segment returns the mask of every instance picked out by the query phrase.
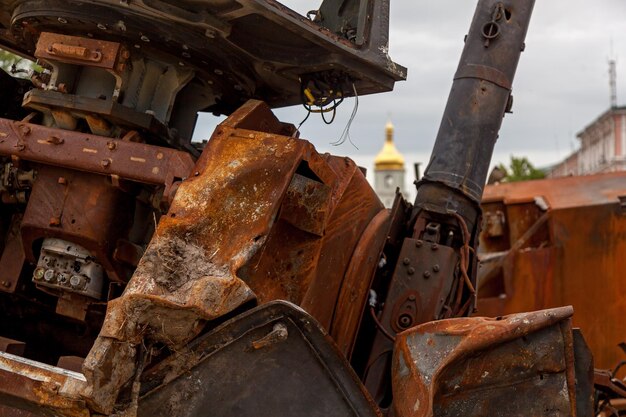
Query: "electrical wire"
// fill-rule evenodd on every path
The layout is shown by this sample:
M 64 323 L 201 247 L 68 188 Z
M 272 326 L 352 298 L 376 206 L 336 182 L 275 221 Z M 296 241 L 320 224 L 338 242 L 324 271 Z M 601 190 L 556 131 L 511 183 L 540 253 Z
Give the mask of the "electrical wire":
M 475 302 L 477 297 L 477 293 L 469 277 L 468 273 L 471 249 L 469 243 L 470 236 L 467 225 L 463 217 L 456 213 L 452 212 L 450 214 L 455 217 L 462 231 L 463 245 L 459 250 L 460 258 L 460 270 L 463 280 L 458 286 L 454 308 L 453 309 L 455 312 L 454 316 L 461 316 L 467 313 L 468 310 L 471 303 L 471 299 L 469 300 L 461 307 L 462 294 L 465 287 L 467 287 L 472 295 Z
M 381 333 L 392 342 L 395 342 L 395 337 L 390 334 L 383 326 L 376 315 L 374 308 L 370 306 L 370 312 L 372 319 L 373 319 L 376 326 Z
M 330 110 L 326 111 L 322 111 L 320 112 L 323 122 L 328 125 L 332 124 L 334 122 L 336 115 L 336 110 L 338 106 L 339 105 L 335 103 L 335 100 L 333 100 L 333 105 Z M 327 119 L 326 121 L 325 114 L 329 112 L 332 111 L 332 117 L 329 122 Z
M 356 87 L 354 83 L 352 83 L 352 87 L 354 95 L 355 100 L 355 104 L 351 115 L 346 126 L 343 131 L 338 141 L 331 143 L 331 145 L 335 146 L 339 146 L 345 143 L 347 139 L 353 147 L 358 150 L 359 149 L 354 143 L 351 138 L 350 133 L 350 129 L 359 109 L 359 98 L 358 93 Z
M 300 132 L 300 129 L 303 125 L 309 118 L 311 114 L 310 110 L 309 112 L 308 110 L 307 113 L 305 117 L 299 124 L 293 134 L 293 138 L 294 136 L 295 138 L 296 134 Z

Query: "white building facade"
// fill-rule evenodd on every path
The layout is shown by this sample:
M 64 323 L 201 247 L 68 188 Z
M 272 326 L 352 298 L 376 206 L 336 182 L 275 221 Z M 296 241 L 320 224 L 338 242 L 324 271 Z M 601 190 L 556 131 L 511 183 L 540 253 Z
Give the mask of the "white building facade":
M 614 107 L 601 116 L 577 135 L 580 142 L 580 149 L 571 155 L 567 159 L 553 167 L 548 174 L 549 177 L 555 177 L 575 175 L 586 175 L 626 170 L 626 107 Z

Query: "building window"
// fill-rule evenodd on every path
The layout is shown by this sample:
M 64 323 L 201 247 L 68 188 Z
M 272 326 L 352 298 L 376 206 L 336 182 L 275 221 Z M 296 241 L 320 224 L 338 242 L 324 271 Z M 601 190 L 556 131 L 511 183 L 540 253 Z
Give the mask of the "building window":
M 390 188 L 394 186 L 394 179 L 392 175 L 386 175 L 384 179 L 384 181 L 385 187 Z

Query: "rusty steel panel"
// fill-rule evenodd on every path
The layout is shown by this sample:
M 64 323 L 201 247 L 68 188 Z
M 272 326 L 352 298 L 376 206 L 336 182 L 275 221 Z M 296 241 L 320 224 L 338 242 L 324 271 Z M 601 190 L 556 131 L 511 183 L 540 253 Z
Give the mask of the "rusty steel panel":
M 100 40 L 59 34 L 46 32 L 42 32 L 38 40 L 34 56 L 41 59 L 79 65 L 85 65 L 107 69 L 116 71 L 123 68 L 124 61 L 130 56 L 127 50 L 119 43 Z
M 80 390 L 85 378 L 80 374 L 34 362 L 12 355 L 0 352 L 0 403 L 8 407 L 14 407 L 32 412 L 39 416 L 60 417 L 89 417 L 90 414 L 80 396 Z M 20 411 L 9 415 L 28 416 L 29 414 Z
M 98 411 L 110 412 L 119 389 L 136 369 L 134 348 L 144 341 L 162 343 L 176 350 L 199 334 L 207 320 L 216 319 L 253 300 L 263 303 L 282 298 L 300 304 L 325 327 L 329 328 L 342 281 L 358 239 L 372 219 L 383 207 L 354 163 L 347 158 L 321 157 L 308 142 L 279 134 L 238 128 L 237 121 L 249 128 L 274 128 L 282 132 L 284 128 L 263 103 L 252 100 L 219 126 L 197 163 L 192 176 L 180 185 L 167 215 L 161 218 L 156 232 L 123 295 L 109 303 L 107 317 L 99 337 L 85 362 L 84 369 L 90 384 L 91 405 Z M 282 213 L 292 209 L 308 211 L 312 216 L 306 220 Z M 313 194 L 309 196 L 293 179 L 303 177 L 297 181 L 312 186 Z
M 494 316 L 572 304 L 577 312 L 572 321 L 576 327 L 580 327 L 593 353 L 596 367 L 606 369 L 612 367 L 622 359 L 622 351 L 616 346 L 625 339 L 626 327 L 620 295 L 626 293 L 626 284 L 623 279 L 623 273 L 626 269 L 626 218 L 622 213 L 619 196 L 626 195 L 626 172 L 579 177 L 572 177 L 487 186 L 483 209 L 488 212 L 494 207 L 504 211 L 507 230 L 516 230 L 516 236 L 506 234 L 501 238 L 491 238 L 485 235 L 481 236 L 480 258 L 501 257 L 495 268 L 489 265 L 494 260 L 484 261 L 485 267 L 480 269 L 478 315 Z M 538 225 L 537 213 L 541 208 L 531 209 L 531 205 L 547 209 L 543 225 Z
M 338 298 L 334 317 L 331 328 L 331 334 L 338 347 L 347 358 L 351 357 L 356 340 L 357 334 L 367 302 L 367 295 L 372 285 L 372 281 L 385 243 L 389 234 L 392 218 L 389 210 L 385 210 L 378 213 L 364 231 L 353 254 Z
M 625 185 L 626 177 L 626 172 L 616 172 L 614 173 L 600 174 L 584 176 L 576 176 L 530 181 L 507 183 L 502 183 L 486 186 L 483 196 L 483 203 L 489 203 L 501 201 L 506 204 L 525 203 L 534 201 L 535 197 L 543 197 L 551 209 L 559 209 L 610 204 L 618 202 L 620 196 L 626 195 L 626 189 Z
M 398 335 L 395 345 L 392 376 L 394 399 L 394 413 L 395 417 L 492 416 L 576 416 L 576 396 L 573 340 L 570 318 L 573 312 L 571 306 L 557 309 L 513 315 L 496 319 L 476 318 L 459 318 L 426 323 Z
M 42 167 L 33 188 L 21 225 L 22 240 L 27 259 L 31 262 L 36 262 L 35 246 L 47 237 L 55 237 L 78 244 L 88 250 L 95 256 L 105 269 L 109 278 L 115 281 L 126 282 L 129 277 L 123 266 L 112 261 L 113 252 L 118 239 L 126 237 L 133 218 L 134 209 L 132 196 L 126 194 L 114 186 L 103 176 L 92 174 L 83 174 L 68 170 L 50 167 Z
M 62 130 L 4 119 L 0 119 L 0 156 L 15 156 L 21 159 L 38 163 L 110 176 L 116 180 L 123 179 L 154 185 L 165 185 L 169 189 L 173 182 L 190 176 L 194 161 L 188 153 L 142 143 L 119 140 L 77 132 Z
M 327 329 L 331 328 L 336 303 L 341 291 L 342 283 L 358 242 L 364 231 L 371 221 L 384 207 L 367 181 L 365 177 L 354 163 L 347 158 L 330 157 L 328 161 L 330 166 L 338 173 L 338 184 L 334 193 L 336 197 L 341 196 L 333 213 L 333 217 L 327 227 L 320 256 L 320 261 L 316 268 L 316 279 L 312 281 L 300 306 L 312 315 Z

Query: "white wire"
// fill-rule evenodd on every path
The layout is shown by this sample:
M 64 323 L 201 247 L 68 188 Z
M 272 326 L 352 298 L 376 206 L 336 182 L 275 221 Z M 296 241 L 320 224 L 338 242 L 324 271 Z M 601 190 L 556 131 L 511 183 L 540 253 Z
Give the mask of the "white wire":
M 354 83 L 352 83 L 353 91 L 354 92 L 355 104 L 351 115 L 346 126 L 343 131 L 341 137 L 336 142 L 332 142 L 331 145 L 335 146 L 339 146 L 343 144 L 348 140 L 352 145 L 355 149 L 360 150 L 354 143 L 351 138 L 350 133 L 350 129 L 358 111 L 359 105 L 359 98 L 358 93 L 356 87 Z

